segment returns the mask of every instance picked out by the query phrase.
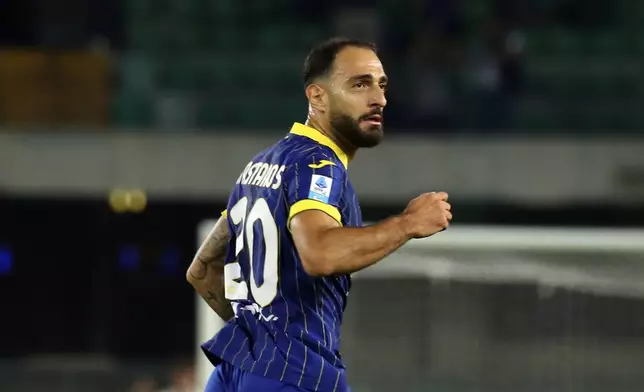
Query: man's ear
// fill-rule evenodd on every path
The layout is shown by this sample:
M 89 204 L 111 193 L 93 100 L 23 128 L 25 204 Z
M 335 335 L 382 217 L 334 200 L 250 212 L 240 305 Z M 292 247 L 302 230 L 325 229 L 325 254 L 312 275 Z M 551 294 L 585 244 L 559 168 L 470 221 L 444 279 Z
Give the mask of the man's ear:
M 306 87 L 305 92 L 309 103 L 312 108 L 320 112 L 326 112 L 328 105 L 328 96 L 326 92 L 320 85 L 315 84 L 311 84 Z

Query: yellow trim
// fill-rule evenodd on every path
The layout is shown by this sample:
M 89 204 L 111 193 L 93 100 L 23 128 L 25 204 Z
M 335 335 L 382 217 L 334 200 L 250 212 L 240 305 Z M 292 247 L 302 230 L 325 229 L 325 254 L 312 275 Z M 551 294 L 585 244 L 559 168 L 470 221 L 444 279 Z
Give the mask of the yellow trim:
M 341 215 L 338 209 L 335 207 L 317 200 L 309 199 L 304 199 L 295 203 L 290 207 L 289 216 L 287 222 L 287 227 L 290 227 L 290 222 L 293 217 L 298 214 L 304 211 L 311 210 L 318 210 L 324 212 L 333 218 L 342 226 Z
M 332 149 L 343 164 L 346 168 L 348 167 L 349 159 L 348 155 L 332 140 L 318 130 L 300 123 L 295 122 L 292 127 L 290 133 L 306 137 Z
M 227 210 L 225 210 L 221 212 L 221 216 L 225 219 L 227 219 L 228 215 L 228 214 Z

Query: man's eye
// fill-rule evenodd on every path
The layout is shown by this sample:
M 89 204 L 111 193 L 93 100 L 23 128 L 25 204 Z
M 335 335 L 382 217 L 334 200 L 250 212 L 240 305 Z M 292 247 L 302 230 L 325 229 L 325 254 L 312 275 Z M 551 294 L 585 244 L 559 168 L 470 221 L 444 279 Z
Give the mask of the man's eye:
M 366 86 L 363 82 L 359 82 L 355 84 L 354 87 L 359 88 L 364 88 Z

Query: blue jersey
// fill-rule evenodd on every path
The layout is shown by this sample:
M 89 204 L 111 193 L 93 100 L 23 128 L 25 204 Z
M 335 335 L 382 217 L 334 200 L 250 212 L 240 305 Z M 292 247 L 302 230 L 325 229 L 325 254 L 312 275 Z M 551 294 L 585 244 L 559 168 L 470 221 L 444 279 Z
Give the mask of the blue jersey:
M 225 266 L 225 296 L 232 301 L 235 315 L 214 338 L 201 346 L 215 366 L 223 360 L 240 369 L 313 391 L 346 391 L 345 369 L 339 353 L 341 324 L 351 282 L 350 276 L 310 277 L 304 270 L 289 229 L 290 219 L 304 210 L 322 210 L 344 226 L 362 227 L 361 211 L 347 173 L 348 157 L 333 141 L 315 129 L 296 123 L 286 137 L 253 158 L 239 177 L 230 197 L 225 214 L 227 218 L 231 235 Z

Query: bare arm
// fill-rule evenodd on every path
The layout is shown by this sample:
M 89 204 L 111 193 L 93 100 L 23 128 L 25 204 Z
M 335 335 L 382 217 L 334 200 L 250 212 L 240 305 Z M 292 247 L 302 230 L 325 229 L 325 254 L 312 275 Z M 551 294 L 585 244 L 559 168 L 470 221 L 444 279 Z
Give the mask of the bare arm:
M 230 320 L 234 315 L 230 302 L 225 298 L 224 271 L 224 260 L 229 239 L 229 234 L 228 225 L 226 219 L 222 217 L 216 223 L 208 237 L 201 246 L 187 271 L 187 280 L 215 312 L 225 321 Z
M 326 276 L 353 273 L 376 263 L 406 243 L 410 239 L 430 236 L 445 229 L 452 217 L 445 193 L 426 193 L 411 201 L 402 215 L 389 218 L 373 226 L 357 228 L 344 228 L 334 219 L 322 211 L 308 210 L 295 215 L 291 220 L 290 228 L 305 271 L 311 276 Z
M 362 228 L 348 228 L 340 227 L 339 223 L 324 212 L 313 210 L 309 210 L 296 215 L 291 222 L 291 229 L 296 247 L 301 258 L 304 269 L 311 276 L 322 276 L 348 274 L 358 271 L 376 263 L 406 243 L 411 237 L 406 233 L 401 217 L 393 217 L 373 226 Z

